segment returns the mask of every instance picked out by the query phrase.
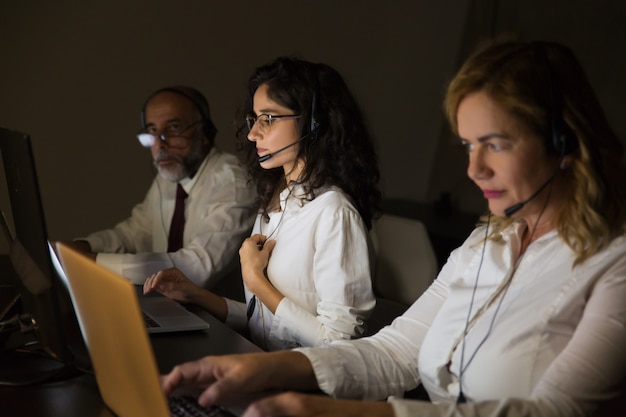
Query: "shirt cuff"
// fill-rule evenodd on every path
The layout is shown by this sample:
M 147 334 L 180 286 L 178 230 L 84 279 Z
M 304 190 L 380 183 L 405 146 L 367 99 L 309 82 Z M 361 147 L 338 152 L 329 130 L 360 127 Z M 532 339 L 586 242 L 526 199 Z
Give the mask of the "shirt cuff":
M 241 332 L 245 329 L 247 324 L 246 305 L 245 303 L 240 302 L 226 298 L 224 298 L 226 302 L 227 306 L 227 314 L 225 324 L 231 328 Z
M 123 268 L 122 263 L 119 262 L 119 254 L 112 254 L 99 252 L 96 256 L 96 263 L 103 266 L 119 275 L 123 275 Z M 144 280 L 148 277 L 144 277 Z M 143 284 L 143 282 L 140 283 Z
M 297 351 L 305 355 L 311 363 L 319 388 L 328 395 L 332 396 L 337 395 L 337 387 L 343 384 L 336 370 L 343 368 L 343 362 L 340 355 L 334 354 L 333 349 L 311 348 L 297 348 L 293 351 Z

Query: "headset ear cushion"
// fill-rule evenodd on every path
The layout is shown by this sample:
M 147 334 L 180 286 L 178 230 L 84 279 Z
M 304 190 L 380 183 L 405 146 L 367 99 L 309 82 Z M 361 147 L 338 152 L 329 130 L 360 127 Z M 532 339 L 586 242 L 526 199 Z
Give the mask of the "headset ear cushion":
M 157 90 L 150 95 L 144 102 L 140 116 L 142 129 L 145 130 L 146 121 L 145 117 L 146 108 L 148 103 L 152 97 L 161 92 L 168 91 L 179 94 L 190 100 L 199 112 L 203 121 L 203 132 L 207 138 L 211 141 L 214 139 L 217 133 L 217 129 L 210 116 L 210 111 L 209 104 L 204 95 L 194 88 L 182 86 L 184 87 L 165 87 Z
M 318 135 L 318 131 L 319 123 L 315 120 L 317 119 L 312 119 L 310 131 L 311 138 L 312 140 L 317 139 Z
M 577 146 L 577 140 L 574 133 L 565 122 L 561 119 L 553 120 L 553 142 L 552 144 L 554 149 L 558 154 L 562 155 L 566 155 L 571 153 L 576 150 Z
M 203 127 L 203 132 L 208 141 L 212 141 L 215 137 L 217 133 L 217 130 L 215 126 L 210 119 L 208 119 L 203 115 L 204 122 Z

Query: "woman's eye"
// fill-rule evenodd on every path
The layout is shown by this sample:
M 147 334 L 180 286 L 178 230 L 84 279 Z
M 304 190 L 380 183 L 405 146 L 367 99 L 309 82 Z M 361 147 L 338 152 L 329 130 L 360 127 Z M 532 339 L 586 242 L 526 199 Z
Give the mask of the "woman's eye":
M 461 141 L 461 146 L 466 152 L 470 152 L 473 148 L 473 145 L 471 143 L 463 141 L 462 143 Z
M 502 147 L 497 143 L 489 143 L 488 145 L 491 150 L 496 152 L 502 150 Z

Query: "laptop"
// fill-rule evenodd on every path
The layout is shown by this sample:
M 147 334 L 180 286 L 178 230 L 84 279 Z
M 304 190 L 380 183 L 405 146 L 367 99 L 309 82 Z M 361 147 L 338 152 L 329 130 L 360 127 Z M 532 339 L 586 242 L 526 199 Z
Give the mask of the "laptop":
M 151 294 L 144 296 L 140 294 L 141 288 L 134 288 L 138 299 L 145 326 L 148 333 L 161 333 L 185 331 L 209 330 L 209 324 L 197 315 L 187 309 L 176 301 L 156 293 Z M 56 272 L 67 287 L 67 275 L 51 245 L 49 245 L 50 249 L 50 253 Z M 93 273 L 95 280 L 97 274 Z
M 201 408 L 193 400 L 185 406 L 198 406 L 197 414 L 175 414 L 161 387 L 156 360 L 146 331 L 135 288 L 129 281 L 64 245 L 58 242 L 57 250 L 67 281 L 71 298 L 75 308 L 82 334 L 90 354 L 98 387 L 104 402 L 115 414 L 121 417 L 141 416 L 164 417 L 183 415 L 196 416 L 235 417 L 232 413 L 219 407 Z

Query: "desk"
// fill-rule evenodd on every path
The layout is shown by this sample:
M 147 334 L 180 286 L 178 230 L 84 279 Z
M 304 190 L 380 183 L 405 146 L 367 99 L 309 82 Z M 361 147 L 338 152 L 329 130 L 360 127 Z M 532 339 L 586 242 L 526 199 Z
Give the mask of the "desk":
M 0 415 L 10 417 L 44 417 L 48 416 L 79 417 L 114 417 L 113 413 L 105 406 L 100 396 L 94 377 L 89 374 L 53 383 L 20 387 L 0 387 Z M 160 334 L 149 335 L 160 372 L 164 373 L 170 370 L 174 365 L 208 355 L 218 355 L 232 353 L 260 352 L 259 348 L 215 318 L 203 311 L 193 310 L 210 324 L 209 331 Z

